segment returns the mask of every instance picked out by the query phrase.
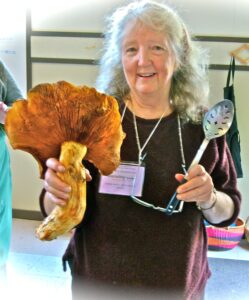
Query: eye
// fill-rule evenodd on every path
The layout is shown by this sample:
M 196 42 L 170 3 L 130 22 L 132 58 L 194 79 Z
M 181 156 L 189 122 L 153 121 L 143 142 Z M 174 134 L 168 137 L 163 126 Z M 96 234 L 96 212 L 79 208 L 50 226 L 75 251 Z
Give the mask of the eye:
M 152 46 L 151 49 L 154 53 L 158 53 L 158 54 L 162 53 L 166 51 L 165 47 L 164 47 L 160 45 L 159 45 L 156 44 Z
M 136 47 L 129 47 L 125 49 L 125 53 L 129 55 L 132 55 L 136 53 L 137 51 Z

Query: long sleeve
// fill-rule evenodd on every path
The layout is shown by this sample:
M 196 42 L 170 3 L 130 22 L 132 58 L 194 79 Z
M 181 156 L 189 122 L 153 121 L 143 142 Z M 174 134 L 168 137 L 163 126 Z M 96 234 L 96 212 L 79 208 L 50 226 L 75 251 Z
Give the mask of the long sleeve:
M 6 105 L 11 106 L 15 100 L 23 98 L 22 92 L 20 90 L 13 76 L 6 66 L 1 60 L 0 63 L 0 80 L 1 78 L 0 85 L 0 101 L 3 101 Z

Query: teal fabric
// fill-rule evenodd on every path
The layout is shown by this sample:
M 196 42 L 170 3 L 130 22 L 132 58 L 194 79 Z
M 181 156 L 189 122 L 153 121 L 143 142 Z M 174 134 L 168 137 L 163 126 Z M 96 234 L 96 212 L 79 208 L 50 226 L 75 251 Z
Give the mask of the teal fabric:
M 0 192 L 1 190 L 0 197 L 0 267 L 5 264 L 7 259 L 10 245 L 11 230 L 12 220 L 12 187 L 10 166 L 10 162 L 9 153 L 7 147 L 5 143 L 5 135 L 2 128 L 0 131 L 0 168 L 1 172 L 0 181 Z
M 0 124 L 0 267 L 5 264 L 7 259 L 10 246 L 11 231 L 12 223 L 12 186 L 10 164 L 10 158 L 6 143 L 6 137 L 4 129 L 4 125 Z M 16 99 L 23 98 L 21 93 L 13 77 L 4 64 L 0 60 L 0 101 L 4 102 L 6 105 L 11 106 Z

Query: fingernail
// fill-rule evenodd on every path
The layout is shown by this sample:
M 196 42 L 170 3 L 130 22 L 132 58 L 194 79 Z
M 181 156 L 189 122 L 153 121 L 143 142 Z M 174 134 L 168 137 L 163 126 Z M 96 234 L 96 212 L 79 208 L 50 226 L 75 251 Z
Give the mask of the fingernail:
M 65 172 L 65 167 L 64 167 L 60 165 L 59 167 L 58 165 L 58 171 L 61 172 Z
M 71 192 L 71 187 L 69 186 L 65 188 L 65 192 Z
M 179 200 L 182 200 L 180 195 L 177 194 L 177 197 L 175 197 Z
M 64 206 L 66 205 L 66 202 L 62 201 L 59 201 L 59 205 Z

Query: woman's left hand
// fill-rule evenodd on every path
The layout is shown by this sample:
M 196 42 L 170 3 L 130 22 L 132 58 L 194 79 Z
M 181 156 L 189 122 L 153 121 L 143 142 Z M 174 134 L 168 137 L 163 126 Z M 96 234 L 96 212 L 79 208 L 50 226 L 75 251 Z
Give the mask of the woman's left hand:
M 208 174 L 203 166 L 198 164 L 192 167 L 188 172 L 187 176 L 180 174 L 176 174 L 176 179 L 181 182 L 185 176 L 187 182 L 180 185 L 177 189 L 177 199 L 182 200 L 188 202 L 197 202 L 202 207 L 207 207 L 212 205 L 213 201 L 213 194 L 214 187 L 212 179 L 210 175 Z

